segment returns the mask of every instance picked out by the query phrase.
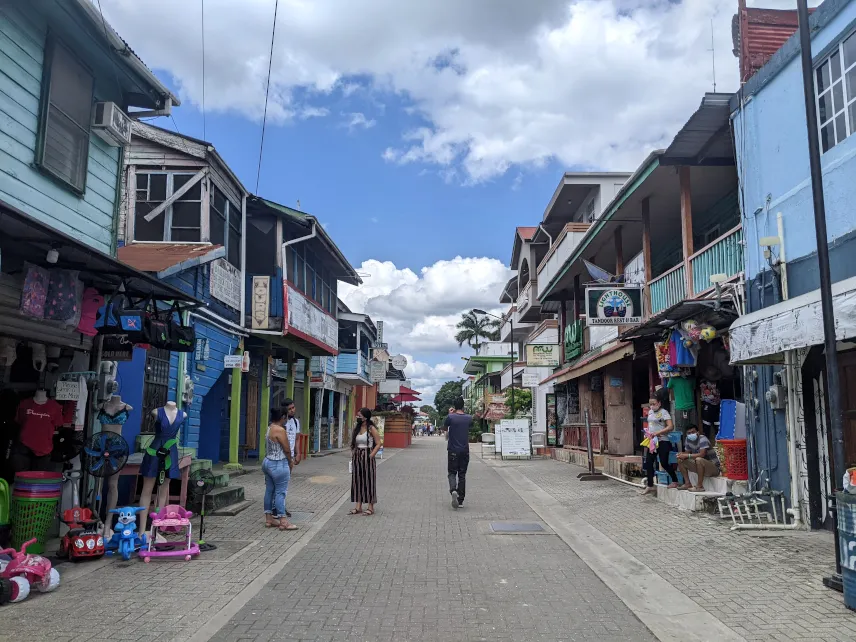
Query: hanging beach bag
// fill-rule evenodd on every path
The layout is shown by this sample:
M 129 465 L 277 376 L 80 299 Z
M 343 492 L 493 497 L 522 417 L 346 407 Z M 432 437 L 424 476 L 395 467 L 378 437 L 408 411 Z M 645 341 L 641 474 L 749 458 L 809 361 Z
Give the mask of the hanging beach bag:
M 170 342 L 172 351 L 179 352 L 190 352 L 194 351 L 196 342 L 195 328 L 191 326 L 182 324 L 181 319 L 181 312 L 177 303 L 174 303 L 168 318 Z
M 156 302 L 151 302 L 146 319 L 147 341 L 151 346 L 162 349 L 171 350 L 171 346 L 169 336 L 169 330 L 168 311 L 158 311 Z

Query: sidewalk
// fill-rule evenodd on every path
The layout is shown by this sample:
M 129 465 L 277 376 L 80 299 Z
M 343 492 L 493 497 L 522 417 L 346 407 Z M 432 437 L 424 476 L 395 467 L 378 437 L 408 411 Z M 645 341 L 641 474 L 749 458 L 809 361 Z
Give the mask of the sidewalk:
M 105 640 L 118 637 L 142 641 L 187 640 L 248 585 L 285 554 L 328 509 L 351 487 L 346 454 L 336 454 L 302 462 L 295 470 L 289 490 L 287 506 L 301 530 L 289 532 L 263 528 L 264 477 L 260 471 L 239 478 L 252 505 L 234 517 L 205 516 L 205 540 L 219 547 L 189 562 L 172 558 L 145 565 L 135 557 L 127 562 L 112 557 L 93 562 L 60 564 L 61 586 L 55 593 L 32 596 L 22 603 L 2 607 L 0 618 L 0 641 L 16 642 Z M 198 520 L 193 518 L 194 533 L 198 535 Z
M 678 511 L 652 499 L 638 496 L 635 489 L 617 482 L 580 482 L 576 476 L 583 468 L 551 460 L 534 460 L 526 462 L 488 462 L 499 470 L 513 471 L 544 490 L 578 519 L 589 525 L 657 574 L 737 634 L 750 641 L 800 640 L 809 641 L 856 641 L 856 615 L 844 607 L 841 595 L 824 587 L 821 578 L 834 569 L 834 550 L 831 533 L 770 531 L 753 533 L 730 531 L 731 522 L 714 517 Z

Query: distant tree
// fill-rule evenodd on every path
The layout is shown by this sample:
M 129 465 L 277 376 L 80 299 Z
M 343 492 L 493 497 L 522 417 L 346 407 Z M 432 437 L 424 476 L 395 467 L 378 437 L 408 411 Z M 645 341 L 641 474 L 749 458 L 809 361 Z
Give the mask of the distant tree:
M 447 416 L 449 408 L 454 406 L 455 400 L 462 395 L 462 387 L 465 380 L 462 379 L 458 380 L 445 382 L 435 396 L 435 406 L 438 417 L 442 420 Z
M 427 404 L 420 407 L 420 411 L 428 415 L 429 421 L 433 424 L 439 423 L 439 416 L 437 410 L 432 406 Z
M 511 391 L 506 391 L 505 395 L 509 412 L 509 418 L 513 418 L 530 411 L 532 407 L 532 394 L 530 389 L 514 389 L 513 396 Z
M 495 341 L 499 340 L 499 321 L 483 315 L 478 315 L 472 310 L 463 314 L 461 320 L 456 327 L 457 331 L 455 339 L 461 347 L 465 344 L 469 344 L 476 352 L 480 346 L 487 341 Z

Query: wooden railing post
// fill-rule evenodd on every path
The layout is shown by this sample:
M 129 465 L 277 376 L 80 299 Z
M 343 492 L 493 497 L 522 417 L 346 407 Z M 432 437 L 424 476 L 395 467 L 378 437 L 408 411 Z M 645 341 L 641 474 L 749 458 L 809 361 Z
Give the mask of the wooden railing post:
M 644 306 L 646 316 L 650 316 L 652 311 L 650 292 L 650 281 L 652 280 L 651 245 L 650 214 L 650 201 L 647 197 L 641 202 L 642 209 L 641 213 L 642 223 L 642 247 L 645 279 L 644 294 Z
M 693 247 L 692 203 L 691 194 L 691 175 L 689 166 L 683 166 L 679 168 L 680 190 L 681 224 L 683 254 L 683 260 L 685 267 L 686 293 L 685 298 L 692 298 L 694 290 L 693 277 L 689 261 L 694 252 Z

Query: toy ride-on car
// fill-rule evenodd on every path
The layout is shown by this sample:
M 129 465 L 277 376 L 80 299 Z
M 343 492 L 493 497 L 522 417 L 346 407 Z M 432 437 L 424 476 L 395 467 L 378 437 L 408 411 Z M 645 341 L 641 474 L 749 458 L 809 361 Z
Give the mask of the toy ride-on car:
M 105 553 L 104 538 L 97 530 L 98 520 L 93 515 L 90 509 L 86 508 L 75 507 L 64 511 L 62 521 L 68 526 L 69 530 L 61 541 L 58 555 L 74 561 L 85 559 L 96 559 L 102 557 Z
M 37 555 L 26 553 L 27 547 L 37 542 L 35 538 L 22 544 L 20 552 L 12 548 L 0 550 L 0 555 L 6 555 L 11 556 L 11 561 L 5 562 L 0 562 L 0 589 L 3 593 L 0 597 L 11 602 L 19 602 L 25 599 L 30 593 L 32 588 L 44 593 L 53 591 L 59 586 L 60 578 L 58 571 L 52 567 L 51 563 L 47 558 Z

